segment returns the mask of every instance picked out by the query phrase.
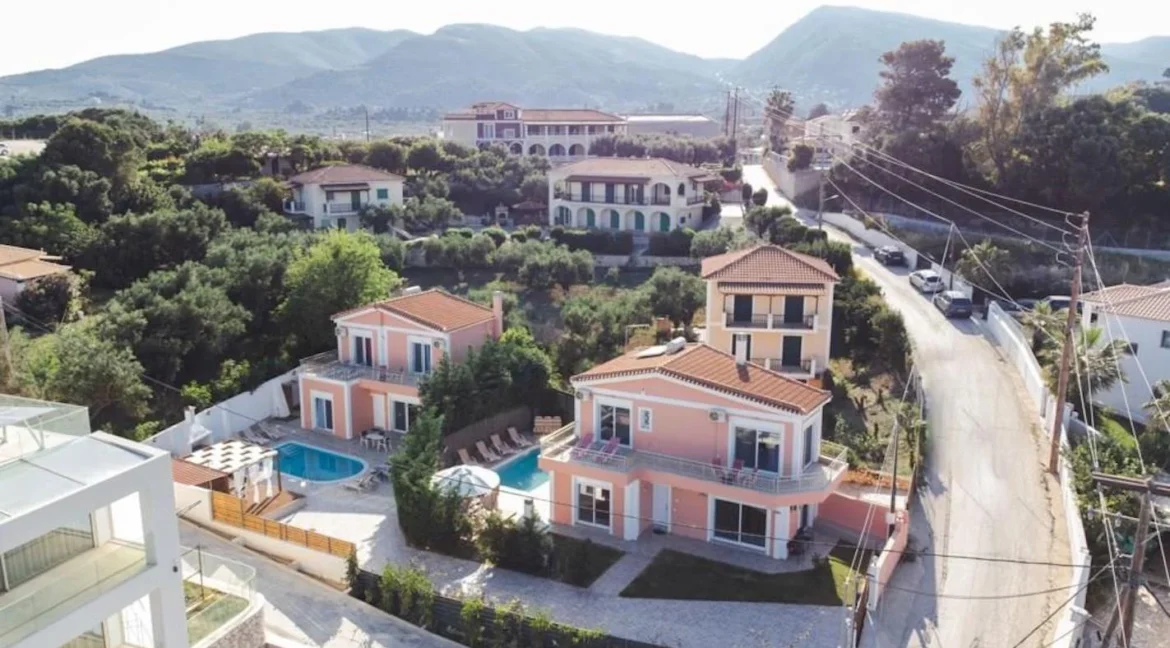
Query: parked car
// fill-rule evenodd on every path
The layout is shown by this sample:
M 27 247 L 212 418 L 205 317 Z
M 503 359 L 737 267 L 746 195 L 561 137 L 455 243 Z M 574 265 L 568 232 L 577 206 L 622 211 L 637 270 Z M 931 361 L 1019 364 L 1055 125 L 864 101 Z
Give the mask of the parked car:
M 884 265 L 889 266 L 906 266 L 906 258 L 902 250 L 894 246 L 883 246 L 876 249 L 874 253 L 875 259 Z
M 919 270 L 909 274 L 909 280 L 910 284 L 923 293 L 937 293 L 945 289 L 941 276 L 933 270 Z
M 962 293 L 957 291 L 944 291 L 935 295 L 932 300 L 935 307 L 947 317 L 959 317 L 970 318 L 973 312 L 973 306 L 971 300 Z

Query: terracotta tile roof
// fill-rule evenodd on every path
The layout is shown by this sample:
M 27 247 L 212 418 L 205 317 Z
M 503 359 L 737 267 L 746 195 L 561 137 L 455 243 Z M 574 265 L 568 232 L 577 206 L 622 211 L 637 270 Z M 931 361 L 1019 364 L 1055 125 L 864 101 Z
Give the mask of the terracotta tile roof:
M 1091 300 L 1103 303 L 1103 309 L 1114 314 L 1170 323 L 1170 281 L 1148 286 L 1121 285 L 1109 287 L 1091 294 L 1096 296 Z M 1091 298 L 1086 294 L 1086 301 Z
M 69 271 L 71 267 L 37 259 L 33 259 L 0 265 L 0 277 L 6 278 L 18 281 L 25 281 Z
M 46 256 L 45 251 L 8 245 L 0 244 L 0 266 L 23 261 L 40 259 Z
M 333 316 L 334 320 L 371 308 L 394 314 L 431 328 L 442 331 L 451 331 L 494 319 L 494 314 L 491 308 L 470 301 L 439 289 L 433 289 L 395 297 L 338 313 Z
M 771 406 L 806 415 L 832 398 L 830 393 L 753 364 L 737 365 L 734 357 L 705 344 L 690 344 L 677 353 L 638 359 L 637 354 L 644 349 L 636 349 L 571 378 L 573 384 L 616 377 L 641 374 L 656 374 L 674 378 L 721 392 L 739 396 Z
M 690 178 L 706 177 L 711 175 L 710 171 L 660 158 L 641 158 L 599 157 L 583 160 L 562 166 L 557 171 L 569 177 L 576 176 L 614 177 L 619 178 L 627 177 L 680 176 Z
M 227 473 L 204 466 L 178 459 L 172 458 L 172 473 L 174 482 L 187 485 L 201 486 L 221 478 L 230 477 Z
M 767 283 L 785 283 L 808 284 L 840 281 L 839 277 L 830 265 L 822 259 L 808 255 L 794 252 L 773 244 L 761 244 L 754 247 L 702 259 L 701 276 L 705 279 L 717 279 L 721 281 Z
M 290 178 L 289 182 L 302 185 L 315 184 L 351 184 L 384 181 L 401 181 L 405 179 L 401 176 L 363 165 L 338 165 L 317 168 L 297 175 Z
M 522 109 L 521 115 L 523 122 L 624 122 L 623 118 L 613 114 L 591 109 Z

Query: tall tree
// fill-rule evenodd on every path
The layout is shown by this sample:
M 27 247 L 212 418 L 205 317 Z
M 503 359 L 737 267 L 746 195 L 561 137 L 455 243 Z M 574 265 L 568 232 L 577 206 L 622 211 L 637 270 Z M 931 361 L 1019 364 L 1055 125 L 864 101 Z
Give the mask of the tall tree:
M 956 82 L 948 77 L 955 59 L 945 55 L 945 43 L 938 40 L 920 40 L 903 43 L 895 50 L 884 53 L 879 60 L 886 68 L 879 73 L 883 82 L 875 93 L 877 117 L 880 125 L 889 132 L 900 133 L 909 130 L 927 130 L 952 109 L 961 93 Z
M 1157 381 L 1152 387 L 1152 399 L 1144 404 L 1143 408 L 1147 414 L 1150 426 L 1160 433 L 1166 435 L 1170 435 L 1170 380 L 1163 379 Z
M 807 117 L 809 120 L 830 114 L 830 111 L 828 107 L 825 103 L 821 102 L 813 106 L 810 110 Z
M 784 151 L 787 147 L 785 132 L 785 127 L 793 112 L 794 106 L 794 100 L 791 92 L 777 88 L 773 88 L 766 99 L 765 116 L 770 149 L 779 152 Z
M 989 290 L 997 290 L 989 277 L 996 277 L 1001 283 L 1006 272 L 1010 271 L 1008 252 L 996 246 L 987 239 L 971 247 L 963 250 L 956 265 L 956 271 L 969 281 Z
M 704 281 L 697 276 L 672 266 L 658 266 L 645 285 L 651 310 L 654 315 L 668 318 L 676 326 L 690 326 L 696 312 L 705 304 L 706 289 Z
M 371 236 L 363 233 L 349 233 L 342 230 L 332 230 L 290 264 L 285 275 L 286 296 L 279 308 L 279 314 L 294 341 L 294 353 L 306 354 L 327 348 L 335 338 L 330 319 L 334 313 L 385 298 L 401 283 L 399 277 L 382 264 L 379 248 Z
M 993 180 L 1001 176 L 1012 154 L 1012 145 L 1023 123 L 1038 112 L 1053 105 L 1060 94 L 1071 86 L 1108 70 L 1101 57 L 1100 46 L 1087 38 L 1096 21 L 1090 14 L 1080 14 L 1075 22 L 1055 22 L 1046 31 L 1037 26 L 1029 35 L 1017 27 L 997 41 L 994 53 L 984 61 L 981 71 L 973 81 L 978 101 L 978 120 L 982 128 L 981 144 L 976 151 L 981 162 L 990 167 L 987 171 L 994 174 Z

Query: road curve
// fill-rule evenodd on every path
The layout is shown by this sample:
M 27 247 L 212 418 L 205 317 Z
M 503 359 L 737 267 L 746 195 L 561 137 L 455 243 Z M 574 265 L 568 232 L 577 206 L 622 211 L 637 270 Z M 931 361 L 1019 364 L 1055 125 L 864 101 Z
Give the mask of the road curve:
M 1048 455 L 1045 432 L 1036 425 L 1037 415 L 1013 367 L 1002 360 L 978 320 L 949 321 L 907 283 L 908 270 L 886 268 L 874 260 L 869 250 L 840 231 L 827 227 L 831 238 L 853 244 L 855 265 L 880 285 L 888 303 L 904 315 L 927 394 L 929 434 L 925 471 L 926 484 L 911 514 L 911 548 L 939 553 L 1069 563 L 1067 535 L 1058 483 L 1045 470 Z M 900 565 L 876 613 L 871 614 L 863 634 L 864 646 L 891 648 L 930 646 L 940 648 L 1011 648 L 1067 599 L 1065 591 L 1019 598 L 963 599 L 953 597 L 1003 597 L 1060 588 L 1068 583 L 1069 567 L 979 562 L 954 558 L 922 557 Z M 758 164 L 744 168 L 744 181 L 769 189 L 769 203 L 787 203 Z M 1037 647 L 1052 639 L 1053 623 L 1048 622 L 1023 645 Z

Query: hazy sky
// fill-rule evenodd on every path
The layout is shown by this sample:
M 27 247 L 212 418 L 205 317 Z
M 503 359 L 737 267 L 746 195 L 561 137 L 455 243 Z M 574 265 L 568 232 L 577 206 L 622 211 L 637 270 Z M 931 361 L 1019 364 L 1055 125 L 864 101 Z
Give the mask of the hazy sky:
M 772 40 L 779 32 L 823 2 L 800 0 L 743 0 L 733 3 L 701 3 L 655 0 L 592 0 L 585 2 L 442 0 L 433 3 L 410 0 L 203 0 L 192 2 L 167 0 L 4 0 L 0 33 L 0 75 L 66 66 L 102 55 L 155 51 L 194 41 L 231 38 L 264 31 L 301 31 L 358 26 L 379 29 L 403 28 L 427 34 L 449 23 L 484 22 L 519 29 L 571 26 L 605 33 L 638 36 L 674 49 L 709 57 L 744 57 Z M 935 0 L 859 0 L 846 4 L 875 9 L 904 12 L 944 20 L 1002 28 L 1043 24 L 1056 20 L 1071 20 L 1077 11 L 1089 11 L 1098 17 L 1096 39 L 1101 42 L 1132 41 L 1152 35 L 1170 35 L 1170 3 L 1165 0 L 1078 0 L 1073 4 L 1060 0 L 983 0 L 976 2 L 939 2 Z

